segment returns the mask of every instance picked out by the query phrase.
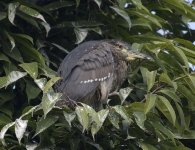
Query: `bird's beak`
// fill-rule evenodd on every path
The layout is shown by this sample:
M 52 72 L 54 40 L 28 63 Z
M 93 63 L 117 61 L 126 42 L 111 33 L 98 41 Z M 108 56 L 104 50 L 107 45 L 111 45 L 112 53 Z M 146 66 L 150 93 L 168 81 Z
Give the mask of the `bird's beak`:
M 150 59 L 150 57 L 145 54 L 135 51 L 130 50 L 132 51 L 127 51 L 127 55 L 128 55 L 126 59 L 127 61 L 131 61 L 137 59 Z

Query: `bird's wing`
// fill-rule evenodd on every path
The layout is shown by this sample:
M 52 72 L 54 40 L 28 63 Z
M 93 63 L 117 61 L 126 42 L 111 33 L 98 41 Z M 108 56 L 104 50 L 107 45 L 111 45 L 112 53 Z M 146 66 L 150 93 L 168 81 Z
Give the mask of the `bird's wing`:
M 109 80 L 113 74 L 114 70 L 114 68 L 113 57 L 108 45 L 101 44 L 93 50 L 86 54 L 79 60 L 78 61 L 77 65 L 73 68 L 70 74 L 66 80 L 64 85 L 62 83 L 61 92 L 62 92 L 66 94 L 69 98 L 73 100 L 77 100 L 81 99 L 86 96 L 90 93 L 95 91 L 102 81 Z

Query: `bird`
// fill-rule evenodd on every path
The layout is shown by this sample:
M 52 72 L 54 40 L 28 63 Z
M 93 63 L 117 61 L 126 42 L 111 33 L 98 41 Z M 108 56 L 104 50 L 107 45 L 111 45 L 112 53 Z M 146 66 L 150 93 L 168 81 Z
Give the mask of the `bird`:
M 131 49 L 131 45 L 128 43 L 120 40 L 112 39 L 107 39 L 103 40 L 97 40 L 84 42 L 71 51 L 64 59 L 61 63 L 58 69 L 57 74 L 62 78 L 55 84 L 55 91 L 62 93 L 61 99 L 55 104 L 60 107 L 67 106 L 75 108 L 74 107 L 80 102 L 87 104 L 96 110 L 101 110 L 108 99 L 109 94 L 115 91 L 117 91 L 126 79 L 127 75 L 128 66 L 129 62 L 133 61 L 137 59 L 148 59 L 147 55 Z

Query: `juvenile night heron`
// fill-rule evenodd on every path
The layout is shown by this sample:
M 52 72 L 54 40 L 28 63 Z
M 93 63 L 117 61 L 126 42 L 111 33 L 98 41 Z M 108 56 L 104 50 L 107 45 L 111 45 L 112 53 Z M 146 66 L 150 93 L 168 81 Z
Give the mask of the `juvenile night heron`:
M 62 62 L 58 70 L 58 74 L 62 79 L 55 86 L 56 91 L 63 93 L 62 100 L 57 102 L 57 106 L 69 105 L 73 105 L 77 102 L 82 102 L 87 104 L 98 110 L 101 108 L 103 103 L 106 103 L 109 93 L 113 92 L 119 88 L 125 80 L 127 75 L 128 62 L 137 59 L 143 59 L 147 57 L 144 54 L 138 53 L 132 50 L 130 45 L 124 42 L 117 40 L 102 40 L 98 41 L 89 41 L 82 44 L 77 47 L 70 52 L 65 58 Z

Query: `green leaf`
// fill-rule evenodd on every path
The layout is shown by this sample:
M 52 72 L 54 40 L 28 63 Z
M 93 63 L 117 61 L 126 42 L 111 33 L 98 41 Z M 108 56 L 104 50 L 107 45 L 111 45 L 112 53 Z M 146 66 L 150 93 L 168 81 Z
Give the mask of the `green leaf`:
M 119 94 L 121 102 L 122 105 L 125 100 L 129 95 L 133 89 L 129 87 L 125 88 L 123 88 L 119 90 Z
M 74 113 L 68 113 L 64 111 L 63 110 L 63 114 L 70 127 L 71 127 L 71 123 L 74 119 L 76 116 L 77 115 L 73 112 Z
M 65 0 L 62 1 L 52 2 L 44 6 L 44 9 L 51 11 L 59 9 L 65 7 L 67 7 L 75 5 L 75 2 L 69 1 L 63 1 Z
M 149 10 L 145 7 L 143 6 L 141 0 L 130 0 L 132 1 L 134 5 L 137 5 L 135 6 L 139 9 L 142 9 L 146 11 L 148 14 Z
M 43 92 L 46 93 L 47 93 L 52 86 L 59 80 L 62 78 L 60 77 L 54 77 L 50 79 L 45 85 L 43 89 Z
M 7 86 L 18 80 L 23 77 L 27 75 L 27 73 L 18 71 L 12 71 L 8 76 L 4 77 L 0 77 L 0 88 L 6 87 Z
M 134 112 L 133 115 L 135 116 L 135 120 L 138 126 L 143 130 L 145 130 L 145 128 L 144 123 L 146 119 L 146 115 L 142 112 Z
M 36 79 L 34 80 L 35 82 L 41 90 L 43 90 L 46 84 L 47 80 L 46 78 L 39 78 L 41 79 Z
M 38 63 L 37 62 L 33 62 L 31 63 L 25 63 L 18 65 L 21 67 L 34 79 L 36 79 L 38 75 Z
M 74 31 L 76 35 L 76 39 L 77 39 L 75 43 L 78 44 L 82 42 L 87 36 L 88 32 L 88 30 L 79 28 L 75 28 Z
M 157 107 L 165 116 L 173 125 L 175 125 L 176 119 L 176 115 L 174 110 L 171 104 L 166 98 L 162 96 L 158 96 Z
M 58 116 L 48 116 L 44 119 L 43 117 L 40 121 L 37 122 L 36 128 L 36 132 L 34 136 L 32 137 L 34 137 L 39 134 L 41 133 L 52 125 L 58 120 Z
M 11 63 L 10 59 L 5 55 L 4 54 L 0 52 L 0 61 L 4 61 L 10 63 Z
M 182 127 L 188 130 L 187 127 L 185 119 L 185 117 L 182 107 L 177 103 L 176 102 L 176 107 L 179 114 L 181 126 Z
M 14 49 L 15 45 L 15 41 L 13 37 L 6 31 L 4 29 L 4 33 L 10 42 L 11 46 L 11 51 Z
M 81 132 L 83 132 L 89 128 L 89 117 L 88 113 L 84 107 L 78 106 L 77 106 L 75 111 L 77 115 L 77 117 L 79 121 L 83 128 L 83 131 Z
M 19 144 L 21 144 L 21 140 L 23 137 L 27 127 L 28 120 L 26 120 L 16 119 L 15 124 L 15 133 L 17 138 L 19 142 Z
M 41 90 L 34 84 L 30 81 L 28 80 L 26 80 L 26 92 L 28 99 L 28 101 L 29 103 L 31 99 L 34 99 L 40 94 Z
M 128 14 L 125 10 L 115 6 L 110 6 L 110 8 L 111 8 L 119 15 L 124 19 L 125 19 L 125 20 L 128 24 L 130 30 L 131 27 L 131 22 L 130 18 Z
M 98 5 L 99 9 L 101 6 L 102 0 L 92 0 Z
M 60 45 L 55 43 L 50 43 L 53 45 L 58 48 L 58 49 L 63 51 L 64 52 L 68 54 L 69 52 L 69 51 L 65 49 L 65 48 Z
M 119 105 L 112 107 L 115 111 L 117 113 L 125 120 L 130 124 L 131 124 L 132 120 L 129 116 L 127 112 L 123 106 Z
M 0 21 L 6 18 L 7 17 L 7 13 L 5 12 L 0 12 Z
M 34 59 L 38 64 L 39 62 L 40 67 L 45 68 L 45 62 L 43 57 L 38 50 L 33 47 L 32 45 L 26 38 L 22 37 L 18 37 L 15 39 L 18 43 L 20 52 L 22 53 L 25 58 L 25 59 L 29 60 L 28 59 L 32 61 Z
M 143 150 L 156 150 L 158 149 L 153 146 L 153 145 L 142 142 L 139 143 L 142 149 Z
M 158 94 L 162 94 L 166 95 L 175 101 L 175 102 L 180 103 L 180 99 L 179 96 L 176 95 L 175 90 L 174 90 L 171 88 L 165 88 L 163 89 L 162 89 L 157 92 Z
M 148 71 L 148 69 L 142 67 L 140 68 L 143 78 L 144 82 L 148 84 L 147 85 L 148 89 L 147 87 L 148 93 L 150 91 L 153 86 L 155 82 L 156 75 L 157 71 L 150 71 L 152 72 Z
M 185 65 L 185 66 L 189 71 L 189 63 L 187 58 L 183 51 L 178 47 L 174 47 L 175 49 L 176 54 L 181 62 Z
M 160 81 L 166 83 L 171 86 L 174 87 L 175 91 L 177 88 L 177 83 L 171 80 L 169 76 L 165 73 L 162 73 L 159 78 Z
M 119 121 L 120 117 L 119 119 L 119 114 L 114 111 L 111 109 L 108 115 L 108 118 L 109 120 L 115 128 L 119 129 Z
M 58 100 L 60 100 L 60 98 L 62 95 L 61 93 L 47 92 L 49 93 L 44 93 L 42 99 L 41 106 L 43 110 L 44 114 L 44 117 L 46 117 L 46 116 L 52 109 L 55 105 Z
M 13 122 L 9 123 L 2 128 L 0 132 L 0 139 L 1 141 L 4 146 L 6 145 L 4 139 L 5 134 L 9 128 L 13 126 L 15 123 L 16 122 Z
M 95 114 L 98 116 L 94 118 L 92 116 L 92 120 L 95 122 L 92 124 L 91 130 L 91 133 L 94 140 L 94 135 L 99 131 L 103 124 L 105 120 L 106 119 L 109 112 L 109 110 L 104 109 Z
M 146 115 L 149 111 L 150 113 L 150 111 L 155 105 L 157 96 L 154 94 L 149 93 L 148 95 L 147 93 L 146 100 L 144 110 L 144 111 Z
M 6 86 L 7 81 L 7 77 L 0 77 L 0 89 Z
M 17 37 L 24 39 L 25 39 L 31 42 L 31 44 L 34 44 L 33 39 L 32 37 L 26 34 L 18 34 L 12 33 L 11 35 L 15 38 L 19 38 Z
M 39 19 L 46 23 L 47 23 L 42 15 L 37 11 L 29 7 L 22 5 L 20 5 L 19 8 L 20 11 L 32 17 L 38 18 Z
M 16 13 L 16 9 L 18 8 L 19 4 L 19 2 L 15 2 L 13 3 L 9 3 L 8 8 L 8 18 L 10 22 L 14 25 L 15 25 L 14 22 L 15 17 Z

